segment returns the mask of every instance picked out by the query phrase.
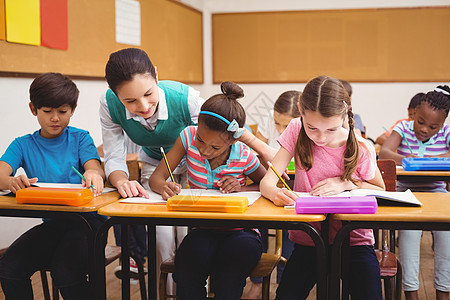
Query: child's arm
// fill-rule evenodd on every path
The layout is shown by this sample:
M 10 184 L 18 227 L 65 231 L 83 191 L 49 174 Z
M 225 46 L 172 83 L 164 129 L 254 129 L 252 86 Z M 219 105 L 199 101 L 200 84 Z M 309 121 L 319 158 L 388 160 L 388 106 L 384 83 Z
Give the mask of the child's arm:
M 0 161 L 0 190 L 9 190 L 14 193 L 15 193 L 19 190 L 30 186 L 38 181 L 37 177 L 29 179 L 24 175 L 20 175 L 16 177 L 11 176 L 13 170 L 9 164 L 3 161 Z
M 292 192 L 285 188 L 278 188 L 277 185 L 279 179 L 270 167 L 260 183 L 260 190 L 262 195 L 267 198 L 271 200 L 276 206 L 292 205 L 296 202 L 297 196 L 294 192 Z M 284 148 L 282 146 L 273 159 L 272 164 L 276 171 L 280 174 L 286 169 L 293 156 Z
M 377 167 L 375 170 L 375 175 L 373 179 L 366 181 L 358 181 L 354 183 L 348 180 L 343 180 L 339 177 L 328 178 L 317 183 L 312 189 L 310 193 L 316 196 L 329 196 L 337 194 L 348 190 L 361 189 L 370 189 L 385 190 L 385 186 L 380 172 Z
M 277 150 L 269 146 L 261 140 L 259 139 L 246 129 L 245 130 L 243 134 L 238 140 L 244 143 L 258 153 L 262 161 L 272 161 L 272 160 L 277 153 Z M 280 174 L 284 172 L 284 171 L 280 173 Z
M 99 161 L 96 159 L 91 159 L 86 162 L 83 166 L 85 170 L 84 177 L 86 178 L 86 182 L 83 182 L 83 186 L 91 187 L 91 184 L 94 188 L 93 189 L 94 196 L 98 196 L 101 195 L 104 187 L 105 174 L 104 171 L 101 166 Z
M 243 191 L 259 191 L 259 183 L 264 176 L 266 172 L 265 168 L 260 164 L 259 164 L 258 168 L 247 176 L 254 182 L 250 185 L 241 186 L 238 180 L 231 176 L 225 176 L 220 179 L 217 184 L 220 188 L 220 192 L 227 193 Z
M 397 132 L 393 131 L 383 144 L 380 150 L 379 154 L 379 158 L 382 159 L 392 159 L 396 162 L 397 166 L 402 164 L 402 160 L 405 156 L 401 155 L 396 152 L 402 140 L 402 136 Z
M 152 191 L 161 194 L 162 198 L 165 200 L 177 194 L 181 191 L 181 185 L 172 181 L 166 182 L 170 175 L 166 165 L 163 158 L 151 176 L 149 180 L 149 185 Z M 182 159 L 186 154 L 186 151 L 179 136 L 176 141 L 174 145 L 171 149 L 166 155 L 171 171 L 179 164 Z

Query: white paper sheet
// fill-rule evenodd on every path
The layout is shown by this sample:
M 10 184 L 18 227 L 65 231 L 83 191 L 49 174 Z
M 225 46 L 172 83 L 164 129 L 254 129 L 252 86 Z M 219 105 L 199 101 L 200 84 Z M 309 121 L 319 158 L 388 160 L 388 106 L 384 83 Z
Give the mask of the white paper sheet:
M 116 33 L 116 42 L 119 43 L 137 46 L 141 46 L 141 17 L 140 2 L 135 0 L 115 0 L 115 11 Z
M 261 197 L 261 193 L 256 191 L 243 192 L 239 192 L 227 194 L 223 194 L 218 190 L 208 189 L 210 190 L 198 189 L 181 189 L 180 195 L 208 196 L 228 196 L 243 197 L 247 197 L 249 202 L 249 206 L 253 204 L 257 199 Z M 149 193 L 149 199 L 141 197 L 128 198 L 120 200 L 121 203 L 131 203 L 152 204 L 164 204 L 167 202 L 162 199 L 161 195 L 149 190 L 146 191 Z
M 32 184 L 35 186 L 41 187 L 60 188 L 69 188 L 76 189 L 85 188 L 80 184 L 60 183 L 50 183 L 39 182 Z M 106 187 L 103 190 L 102 194 L 114 191 L 118 190 L 116 188 Z

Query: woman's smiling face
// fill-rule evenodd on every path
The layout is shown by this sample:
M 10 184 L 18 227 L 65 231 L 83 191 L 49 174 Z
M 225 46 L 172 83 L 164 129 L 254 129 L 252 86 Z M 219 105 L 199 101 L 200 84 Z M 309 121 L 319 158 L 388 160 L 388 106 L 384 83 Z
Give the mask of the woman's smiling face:
M 129 81 L 122 83 L 117 89 L 117 96 L 122 103 L 129 112 L 136 114 L 146 119 L 150 118 L 156 111 L 159 100 L 159 96 L 157 82 L 149 73 L 144 74 L 137 74 Z

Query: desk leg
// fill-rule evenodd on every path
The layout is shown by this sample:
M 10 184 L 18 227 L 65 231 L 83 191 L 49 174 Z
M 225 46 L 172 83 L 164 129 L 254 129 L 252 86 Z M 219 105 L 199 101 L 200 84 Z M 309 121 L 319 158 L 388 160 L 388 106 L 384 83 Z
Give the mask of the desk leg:
M 149 276 L 148 277 L 148 300 L 157 300 L 157 278 L 158 272 L 156 264 L 156 224 L 147 224 L 148 226 L 147 230 L 148 232 L 148 272 Z
M 310 224 L 306 223 L 298 223 L 298 229 L 303 231 L 307 233 L 312 239 L 314 241 L 317 255 L 317 262 L 316 260 L 318 277 L 317 280 L 317 294 L 316 299 L 321 300 L 327 300 L 328 298 L 327 270 L 327 259 L 326 250 L 324 242 L 318 232 Z M 337 298 L 331 298 L 334 299 L 339 299 Z
M 355 222 L 349 222 L 351 223 L 343 224 L 342 228 L 338 232 L 335 237 L 332 247 L 331 262 L 330 289 L 329 295 L 330 299 L 340 299 L 340 286 L 341 264 L 342 246 L 344 241 L 348 238 L 351 231 L 357 228 L 361 228 L 361 225 L 359 225 Z
M 129 261 L 130 263 L 129 240 L 129 225 L 122 223 L 121 226 L 121 238 L 122 250 L 121 255 L 122 273 L 121 271 L 122 277 L 122 299 L 130 300 L 130 275 L 129 271 L 130 267 Z
M 105 247 L 107 242 L 108 232 L 110 227 L 114 224 L 114 220 L 110 218 L 101 226 L 96 235 L 95 240 L 95 249 L 94 253 L 95 257 L 94 265 L 95 271 L 95 299 L 100 300 L 106 300 L 106 284 L 105 259 Z

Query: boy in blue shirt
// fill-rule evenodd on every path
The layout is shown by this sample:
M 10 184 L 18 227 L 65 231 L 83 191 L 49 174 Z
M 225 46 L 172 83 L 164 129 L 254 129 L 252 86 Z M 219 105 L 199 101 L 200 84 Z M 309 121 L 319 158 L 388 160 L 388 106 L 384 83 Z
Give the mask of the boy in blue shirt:
M 38 181 L 58 183 L 80 183 L 80 177 L 72 170 L 72 166 L 78 169 L 86 179 L 84 186 L 94 185 L 94 195 L 100 195 L 103 189 L 104 175 L 96 149 L 92 139 L 87 131 L 68 126 L 77 104 L 79 92 L 75 84 L 67 77 L 58 73 L 45 73 L 34 80 L 30 87 L 30 111 L 36 116 L 41 128 L 33 133 L 15 139 L 0 159 L 0 189 L 8 189 L 14 193 Z M 0 260 L 0 280 L 6 299 L 34 299 L 30 278 L 36 271 L 45 268 L 51 269 L 54 286 L 58 287 L 64 299 L 85 299 L 89 297 L 87 277 L 88 263 L 86 234 L 75 223 L 64 219 L 49 219 L 27 231 L 10 246 Z M 84 215 L 94 230 L 98 229 L 104 221 L 103 217 L 92 213 Z M 25 170 L 26 175 L 14 176 L 20 166 Z

